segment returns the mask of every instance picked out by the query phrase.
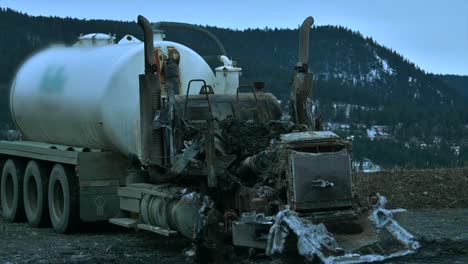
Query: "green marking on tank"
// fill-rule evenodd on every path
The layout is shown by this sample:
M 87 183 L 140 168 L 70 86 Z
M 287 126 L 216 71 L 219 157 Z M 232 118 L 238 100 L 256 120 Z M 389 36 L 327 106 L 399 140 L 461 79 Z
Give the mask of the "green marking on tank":
M 63 66 L 52 66 L 48 68 L 42 78 L 40 85 L 40 89 L 45 92 L 50 93 L 58 93 L 63 91 L 64 89 L 65 77 L 64 70 L 65 72 L 65 66 L 61 65 Z

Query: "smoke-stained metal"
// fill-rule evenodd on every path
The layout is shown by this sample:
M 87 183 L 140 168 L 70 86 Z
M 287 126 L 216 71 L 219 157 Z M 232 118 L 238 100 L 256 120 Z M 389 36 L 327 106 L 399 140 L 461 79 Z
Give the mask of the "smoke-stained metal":
M 215 165 L 215 136 L 213 120 L 211 119 L 209 120 L 208 121 L 208 129 L 206 132 L 205 154 L 205 158 L 207 165 L 207 181 L 208 187 L 212 188 L 216 188 L 218 185 L 218 180 L 216 176 Z
M 141 160 L 144 165 L 154 164 L 155 165 L 162 165 L 164 161 L 160 158 L 163 157 L 165 152 L 163 146 L 166 137 L 163 137 L 161 129 L 153 130 L 153 121 L 155 113 L 161 109 L 161 90 L 159 77 L 157 73 L 156 65 L 154 59 L 154 48 L 152 27 L 147 19 L 142 16 L 138 16 L 138 22 L 144 33 L 144 43 L 145 73 L 139 76 L 139 88 L 140 114 Z
M 313 122 L 312 111 L 312 82 L 313 80 L 312 75 L 309 70 L 309 37 L 310 29 L 314 22 L 313 17 L 307 17 L 304 21 L 299 30 L 299 47 L 298 62 L 295 67 L 295 71 L 293 79 L 290 103 L 290 114 L 294 122 L 312 127 Z
M 142 218 L 145 223 L 170 231 L 170 230 L 174 230 L 188 238 L 193 239 L 195 235 L 194 232 L 198 223 L 199 214 L 198 212 L 201 207 L 201 200 L 197 193 L 192 192 L 173 199 L 156 195 L 146 194 L 143 197 L 140 204 Z
M 161 165 L 163 164 L 161 157 L 165 155 L 162 146 L 163 138 L 159 129 L 153 131 L 153 120 L 154 114 L 160 107 L 160 97 L 161 93 L 158 76 L 153 74 L 143 74 L 139 76 L 140 86 L 140 98 L 139 102 L 140 108 L 140 122 L 141 154 L 140 158 L 142 163 L 146 165 L 150 164 Z
M 165 150 L 167 156 L 168 154 L 170 163 L 172 164 L 174 160 L 174 131 L 173 127 L 174 111 L 174 107 L 175 101 L 174 97 L 179 91 L 179 69 L 172 54 L 169 54 L 168 59 L 164 62 L 166 85 L 167 102 L 165 111 L 167 112 L 168 116 L 168 121 L 171 125 L 164 127 L 164 136 L 166 140 L 165 145 L 166 145 Z

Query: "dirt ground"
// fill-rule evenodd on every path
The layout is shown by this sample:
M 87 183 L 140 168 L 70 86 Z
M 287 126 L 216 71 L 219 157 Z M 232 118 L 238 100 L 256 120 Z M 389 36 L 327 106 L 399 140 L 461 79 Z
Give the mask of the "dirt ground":
M 191 243 L 183 239 L 169 239 L 145 232 L 137 232 L 128 230 L 108 224 L 95 224 L 86 226 L 82 233 L 71 235 L 57 235 L 49 228 L 38 229 L 29 227 L 26 223 L 6 223 L 0 220 L 0 264 L 33 263 L 181 263 L 189 264 L 197 262 L 191 257 L 184 253 L 191 249 Z M 398 218 L 401 223 L 422 242 L 422 248 L 417 254 L 386 262 L 395 264 L 418 263 L 468 263 L 468 209 L 443 209 L 434 211 L 423 211 L 402 213 Z M 258 263 L 271 264 L 294 263 L 285 259 L 273 259 L 260 256 L 249 258 L 245 255 L 235 257 L 232 262 L 249 264 Z
M 84 230 L 80 234 L 66 235 L 58 235 L 50 228 L 31 228 L 25 223 L 6 223 L 0 220 L 0 264 L 15 263 L 192 263 L 183 253 L 185 249 L 189 249 L 190 243 L 184 240 L 172 240 L 144 232 L 135 232 L 104 223 L 85 226 Z
M 387 263 L 403 264 L 410 263 L 468 263 L 468 169 L 455 169 L 453 170 L 388 172 L 369 174 L 358 174 L 355 181 L 358 194 L 362 198 L 375 191 L 387 196 L 391 207 L 403 207 L 411 210 L 398 216 L 399 223 L 417 237 L 422 244 L 422 249 L 415 254 L 401 258 L 387 261 Z M 105 223 L 85 225 L 80 233 L 72 235 L 57 235 L 49 228 L 38 229 L 29 227 L 26 223 L 6 223 L 0 219 L 0 264 L 27 263 L 184 263 L 196 263 L 195 259 L 184 253 L 192 249 L 190 241 L 183 239 L 169 239 L 146 232 L 129 230 Z M 249 264 L 258 263 L 298 263 L 297 260 L 273 259 L 261 255 L 250 259 L 245 255 L 235 256 L 232 262 Z M 436 209 L 426 210 L 430 207 Z
M 376 192 L 387 197 L 389 202 L 387 207 L 392 208 L 400 207 L 408 209 L 428 209 L 451 208 L 468 208 L 468 168 L 458 168 L 454 169 L 422 170 L 411 170 L 389 171 L 374 173 L 359 173 L 355 175 L 354 180 L 357 194 L 362 202 L 366 204 L 367 198 L 371 193 Z

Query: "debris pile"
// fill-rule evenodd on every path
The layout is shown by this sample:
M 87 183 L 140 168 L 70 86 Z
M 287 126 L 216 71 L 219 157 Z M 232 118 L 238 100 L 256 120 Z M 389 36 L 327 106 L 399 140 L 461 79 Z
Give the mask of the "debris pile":
M 230 117 L 220 122 L 220 127 L 222 130 L 222 138 L 226 141 L 227 152 L 231 154 L 236 154 L 240 156 L 246 156 L 257 153 L 257 152 L 265 149 L 269 146 L 272 139 L 279 139 L 280 135 L 296 131 L 306 131 L 308 128 L 281 121 L 270 121 L 265 123 L 255 122 L 251 120 L 246 121 L 231 117 Z

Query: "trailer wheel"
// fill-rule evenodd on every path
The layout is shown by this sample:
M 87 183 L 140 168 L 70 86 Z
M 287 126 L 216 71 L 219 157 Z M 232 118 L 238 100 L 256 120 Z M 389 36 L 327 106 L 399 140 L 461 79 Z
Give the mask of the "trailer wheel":
M 54 230 L 58 233 L 66 234 L 67 233 L 71 233 L 75 231 L 79 222 L 79 196 L 76 176 L 71 167 L 66 167 L 60 164 L 56 164 L 52 169 L 49 180 L 48 189 L 48 202 L 50 219 Z
M 27 220 L 32 227 L 40 227 L 48 225 L 49 220 L 47 196 L 48 188 L 48 180 L 49 176 L 47 171 L 46 164 L 31 160 L 26 167 L 24 177 L 23 193 L 24 207 Z
M 2 212 L 2 216 L 5 221 L 14 222 L 20 222 L 25 220 L 25 217 L 23 201 L 23 183 L 24 167 L 21 161 L 8 159 L 3 167 L 0 188 L 1 202 Z

